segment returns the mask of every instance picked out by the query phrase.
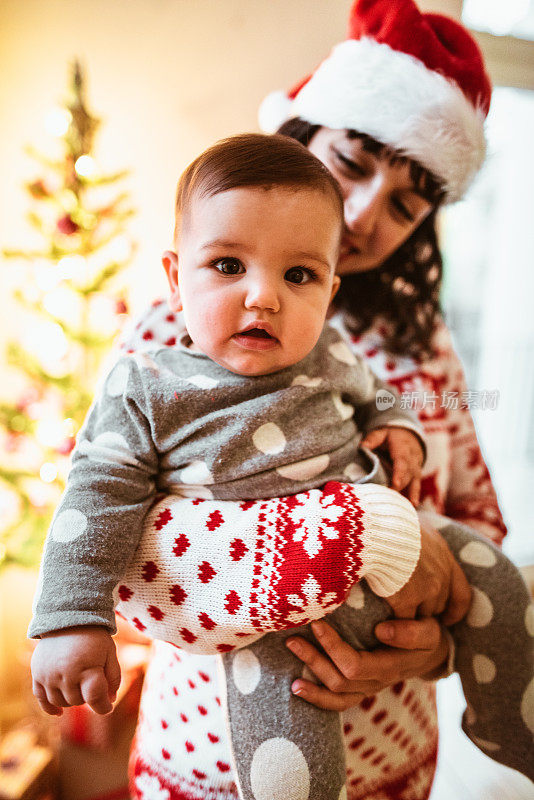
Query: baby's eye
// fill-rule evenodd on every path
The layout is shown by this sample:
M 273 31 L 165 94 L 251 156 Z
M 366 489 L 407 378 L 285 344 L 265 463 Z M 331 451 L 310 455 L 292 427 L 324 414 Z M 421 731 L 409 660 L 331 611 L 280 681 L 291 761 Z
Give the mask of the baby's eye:
M 225 275 L 235 275 L 243 273 L 245 271 L 243 265 L 237 259 L 231 258 L 222 258 L 224 259 L 219 259 L 213 262 L 213 266 L 221 273 Z
M 285 279 L 290 282 L 298 285 L 306 283 L 313 279 L 314 275 L 311 269 L 300 267 L 293 267 L 288 270 L 285 274 Z

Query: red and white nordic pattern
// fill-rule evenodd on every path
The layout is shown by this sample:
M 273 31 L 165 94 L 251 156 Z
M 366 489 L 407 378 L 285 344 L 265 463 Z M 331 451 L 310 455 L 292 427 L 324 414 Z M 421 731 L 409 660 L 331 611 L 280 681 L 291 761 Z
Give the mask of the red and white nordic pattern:
M 352 585 L 359 579 L 362 563 L 359 556 L 364 538 L 364 514 L 358 502 L 358 487 L 330 482 L 322 489 L 311 490 L 291 497 L 239 503 L 202 500 L 193 501 L 168 497 L 156 503 L 149 514 L 143 538 L 134 558 L 116 592 L 118 613 L 143 632 L 197 653 L 224 653 L 254 641 L 263 632 L 296 626 L 323 615 L 332 607 L 341 603 Z M 312 556 L 306 548 L 306 536 L 313 536 L 315 544 Z M 195 588 L 195 601 L 187 597 L 192 584 Z M 306 526 L 302 521 L 304 505 L 306 509 Z M 331 568 L 332 564 L 339 565 L 335 573 Z

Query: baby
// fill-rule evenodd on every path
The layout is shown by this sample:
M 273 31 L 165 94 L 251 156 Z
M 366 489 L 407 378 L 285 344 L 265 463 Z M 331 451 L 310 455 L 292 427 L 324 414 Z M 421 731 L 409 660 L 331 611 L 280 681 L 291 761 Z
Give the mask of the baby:
M 295 528 L 293 540 L 310 563 L 321 552 L 321 535 L 337 538 L 343 535 L 336 511 L 345 498 L 339 483 L 358 482 L 359 502 L 368 511 L 365 547 L 355 541 L 356 578 L 364 577 L 377 595 L 390 596 L 405 584 L 417 564 L 420 528 L 412 505 L 385 485 L 387 476 L 378 457 L 364 446 L 364 435 L 382 428 L 392 467 L 392 486 L 406 491 L 416 503 L 423 453 L 416 423 L 324 320 L 339 281 L 335 273 L 343 224 L 343 204 L 337 185 L 326 168 L 300 145 L 286 138 L 245 135 L 216 144 L 189 166 L 179 182 L 177 198 L 176 252 L 164 254 L 172 310 L 184 312 L 185 329 L 179 342 L 122 358 L 109 374 L 79 436 L 67 490 L 56 513 L 46 545 L 30 636 L 41 637 L 32 660 L 34 692 L 48 714 L 86 701 L 99 713 L 107 712 L 120 678 L 114 647 L 113 589 L 120 583 L 121 613 L 150 629 L 150 634 L 194 651 L 195 631 L 173 624 L 172 611 L 178 605 L 148 604 L 144 599 L 160 571 L 159 560 L 169 543 L 155 492 L 224 500 L 267 498 L 307 492 L 312 501 L 318 486 L 331 486 L 331 526 L 320 534 Z M 283 693 L 303 665 L 284 647 L 285 633 L 262 636 L 267 627 L 234 616 L 227 625 L 222 659 L 237 780 L 242 797 L 253 799 L 256 785 L 271 778 L 258 772 L 256 754 L 264 744 L 284 735 L 303 751 L 313 798 L 338 798 L 345 779 L 339 718 Z M 492 621 L 514 631 L 514 662 L 501 646 L 493 653 L 495 631 L 488 622 L 478 640 L 466 620 L 453 630 L 467 698 L 490 744 L 500 741 L 495 757 L 529 774 L 533 740 L 519 702 L 532 675 L 532 642 L 521 624 L 528 602 L 526 590 L 511 564 L 486 544 L 492 569 L 466 564 L 468 579 L 503 607 Z M 369 592 L 365 604 L 344 605 L 327 618 L 357 647 L 374 647 L 373 626 L 390 613 L 387 604 Z M 488 705 L 470 665 L 479 653 L 490 652 L 497 669 L 498 696 Z M 253 692 L 240 690 L 235 661 L 245 645 L 261 664 L 261 680 Z M 443 531 L 455 555 L 479 545 L 478 536 L 452 523 Z M 304 623 L 298 598 L 287 597 L 295 607 L 288 624 Z M 222 598 L 214 599 L 208 620 L 223 619 Z M 209 562 L 199 582 L 210 583 Z M 389 408 L 376 401 L 386 391 Z M 506 603 L 499 595 L 506 581 Z M 300 776 L 286 775 L 287 786 Z

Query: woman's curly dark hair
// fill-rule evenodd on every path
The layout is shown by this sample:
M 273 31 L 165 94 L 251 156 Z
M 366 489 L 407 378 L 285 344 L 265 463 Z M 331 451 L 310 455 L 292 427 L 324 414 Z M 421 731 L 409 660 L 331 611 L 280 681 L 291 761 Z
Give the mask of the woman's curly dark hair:
M 434 209 L 407 241 L 378 268 L 362 272 L 341 276 L 341 285 L 334 301 L 335 308 L 344 312 L 349 331 L 357 336 L 367 331 L 379 317 L 385 322 L 385 348 L 392 353 L 407 355 L 422 359 L 433 354 L 432 337 L 440 309 L 440 292 L 442 276 L 442 257 L 438 246 L 436 228 L 436 214 L 444 196 L 443 188 L 437 179 L 418 163 L 369 136 L 349 129 L 347 137 L 360 139 L 365 150 L 379 156 L 384 153 L 392 162 L 409 162 L 411 179 L 426 199 L 434 205 Z M 311 124 L 299 118 L 293 118 L 279 128 L 278 133 L 291 137 L 307 146 L 321 126 Z

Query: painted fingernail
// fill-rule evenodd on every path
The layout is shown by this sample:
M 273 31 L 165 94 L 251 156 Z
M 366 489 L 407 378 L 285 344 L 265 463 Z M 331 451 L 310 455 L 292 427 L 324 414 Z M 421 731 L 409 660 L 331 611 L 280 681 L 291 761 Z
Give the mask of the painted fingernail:
M 296 695 L 300 695 L 304 693 L 304 687 L 297 681 L 293 683 L 291 687 L 292 693 Z
M 388 641 L 394 639 L 394 628 L 391 624 L 387 623 L 380 623 L 377 627 L 375 632 L 378 637 L 382 640 Z

